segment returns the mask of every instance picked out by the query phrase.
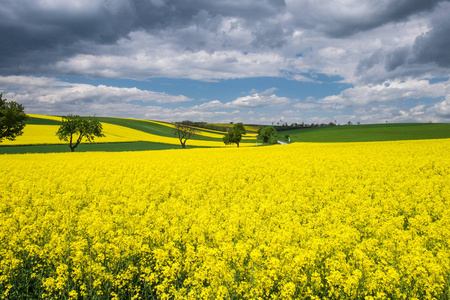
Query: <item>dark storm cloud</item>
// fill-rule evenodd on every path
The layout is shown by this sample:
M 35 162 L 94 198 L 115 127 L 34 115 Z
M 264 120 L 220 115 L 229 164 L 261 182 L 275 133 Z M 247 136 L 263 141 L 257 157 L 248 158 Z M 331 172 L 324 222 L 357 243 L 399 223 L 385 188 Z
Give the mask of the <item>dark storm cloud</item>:
M 0 32 L 4 45 L 0 50 L 0 72 L 11 74 L 25 72 L 40 65 L 53 61 L 58 58 L 84 52 L 83 43 L 101 44 L 115 42 L 118 38 L 127 34 L 134 24 L 130 18 L 130 11 L 125 9 L 111 11 L 106 1 L 101 5 L 97 5 L 95 1 L 81 1 L 79 6 L 74 5 L 75 2 L 65 2 L 64 6 L 55 1 L 48 1 L 42 6 L 42 2 L 31 0 L 5 0 L 0 11 Z
M 427 73 L 429 69 L 422 69 L 422 65 L 434 63 L 443 68 L 450 67 L 449 41 L 450 22 L 447 17 L 450 11 L 450 6 L 447 0 L 386 0 L 382 1 L 360 0 L 333 1 L 323 0 L 135 0 L 3 0 L 0 6 L 0 35 L 2 39 L 0 50 L 0 75 L 59 75 L 63 74 L 98 77 L 123 77 L 132 78 L 136 73 L 140 79 L 156 76 L 201 78 L 206 79 L 254 76 L 276 76 L 283 73 L 278 70 L 288 67 L 298 68 L 294 72 L 301 73 L 311 70 L 318 73 L 335 72 L 343 74 L 342 62 L 360 63 L 354 73 L 361 77 L 366 74 L 369 82 L 374 77 L 382 78 L 387 73 L 405 76 Z M 401 43 L 387 46 L 367 46 L 364 34 L 353 34 L 383 26 L 390 28 L 397 22 L 417 21 L 421 15 L 425 23 L 431 19 L 430 31 L 418 37 L 414 45 Z M 260 67 L 261 71 L 244 73 L 238 66 L 247 66 L 243 61 L 247 62 L 249 67 Z M 364 47 L 354 43 L 356 51 L 347 47 L 346 42 L 353 39 Z M 306 53 L 307 49 L 313 49 L 310 56 L 296 57 L 297 53 Z M 387 41 L 397 33 L 385 31 Z M 200 70 L 207 73 L 197 74 L 192 65 Z M 341 54 L 333 57 L 330 53 Z
M 284 0 L 249 1 L 220 1 L 198 0 L 194 1 L 174 0 L 131 0 L 127 1 L 119 0 L 84 0 L 64 2 L 55 0 L 38 1 L 34 0 L 3 0 L 0 9 L 0 33 L 3 45 L 0 49 L 0 74 L 20 74 L 45 72 L 39 69 L 47 64 L 78 54 L 93 54 L 96 45 L 112 44 L 125 37 L 132 31 L 143 30 L 157 34 L 160 30 L 182 28 L 194 22 L 201 22 L 198 18 L 202 13 L 211 19 L 217 16 L 234 16 L 244 18 L 250 22 L 254 19 L 260 19 L 276 14 L 284 5 Z M 210 27 L 209 30 L 218 30 Z
M 402 79 L 410 77 L 420 77 L 429 74 L 438 77 L 444 77 L 448 76 L 448 69 L 450 66 L 450 20 L 448 17 L 450 13 L 450 3 L 440 3 L 430 17 L 430 29 L 426 32 L 418 36 L 412 44 L 401 46 L 391 49 L 379 49 L 375 51 L 369 56 L 361 59 L 355 71 L 355 75 L 360 76 L 364 82 L 375 81 L 381 82 L 385 80 L 397 78 Z M 378 72 L 382 75 L 377 79 L 371 77 Z M 388 72 L 380 72 L 380 69 Z
M 207 11 L 210 15 L 233 16 L 243 18 L 251 21 L 272 16 L 285 6 L 283 0 L 264 0 L 260 1 L 248 0 L 237 0 L 221 1 L 199 0 L 188 1 L 182 0 L 135 0 L 131 2 L 140 26 L 148 29 L 157 27 L 176 26 L 184 26 L 190 22 L 200 11 Z
M 355 21 L 350 21 L 347 25 L 344 21 L 342 26 L 337 26 L 334 30 L 332 27 L 329 33 L 339 36 L 346 36 L 357 32 L 369 30 L 387 23 L 403 21 L 412 15 L 425 11 L 428 11 L 434 8 L 441 0 L 429 0 L 425 1 L 421 0 L 393 0 L 391 1 L 385 1 L 384 5 L 379 3 L 378 1 L 372 1 L 373 5 L 374 13 L 369 12 L 366 16 L 362 14 L 360 19 Z
M 445 3 L 440 6 L 432 20 L 432 29 L 426 33 L 418 37 L 415 42 L 413 50 L 414 52 L 414 63 L 434 63 L 438 66 L 446 68 L 450 68 L 450 19 L 449 15 L 450 11 L 450 3 Z
M 377 1 L 348 1 L 343 3 L 338 1 L 312 0 L 296 1 L 292 0 L 287 2 L 292 10 L 293 16 L 297 24 L 323 32 L 332 37 L 344 38 L 359 32 L 363 32 L 392 22 L 399 22 L 405 20 L 409 17 L 418 13 L 432 10 L 438 3 L 446 0 L 399 0 Z

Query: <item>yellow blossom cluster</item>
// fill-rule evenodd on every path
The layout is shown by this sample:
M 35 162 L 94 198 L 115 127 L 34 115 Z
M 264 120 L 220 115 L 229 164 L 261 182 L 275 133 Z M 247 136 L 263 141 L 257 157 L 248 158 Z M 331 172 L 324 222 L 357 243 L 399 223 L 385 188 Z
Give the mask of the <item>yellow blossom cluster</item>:
M 79 153 L 0 155 L 0 299 L 60 299 L 450 299 L 450 139 L 439 140 L 330 144 L 298 143 L 277 147 L 225 148 L 112 153 Z

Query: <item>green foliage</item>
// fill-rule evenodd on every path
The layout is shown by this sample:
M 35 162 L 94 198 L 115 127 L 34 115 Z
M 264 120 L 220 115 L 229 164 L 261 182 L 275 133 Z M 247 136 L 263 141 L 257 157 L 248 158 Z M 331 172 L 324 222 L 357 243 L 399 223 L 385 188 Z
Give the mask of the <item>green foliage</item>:
M 193 122 L 186 120 L 180 123 L 175 123 L 174 131 L 174 135 L 178 138 L 181 144 L 182 149 L 186 149 L 186 141 L 192 137 L 196 135 L 198 130 L 194 127 L 193 126 Z
M 284 136 L 285 141 L 289 141 L 290 137 L 291 136 L 287 133 L 286 133 L 282 136 Z
M 75 148 L 85 139 L 90 142 L 93 142 L 95 137 L 104 137 L 104 134 L 102 132 L 102 126 L 100 122 L 94 117 L 83 118 L 77 115 L 62 116 L 62 123 L 59 128 L 56 134 L 60 140 L 68 141 L 71 152 L 74 152 Z
M 246 134 L 246 131 L 243 123 L 236 123 L 233 128 L 232 130 L 231 128 L 223 138 L 223 142 L 227 145 L 231 144 L 236 143 L 238 148 L 242 138 L 242 136 Z
M 277 139 L 277 134 L 276 130 L 273 126 L 269 126 L 263 128 L 258 131 L 259 135 L 259 136 L 263 141 L 265 143 L 275 144 L 278 142 Z
M 24 107 L 20 104 L 14 101 L 7 102 L 7 99 L 2 99 L 3 94 L 0 93 L 0 144 L 3 139 L 13 140 L 17 137 L 23 135 L 23 130 L 26 124 L 24 123 L 28 118 L 24 111 Z
M 278 142 L 277 136 L 271 136 L 268 141 L 269 144 L 277 144 Z

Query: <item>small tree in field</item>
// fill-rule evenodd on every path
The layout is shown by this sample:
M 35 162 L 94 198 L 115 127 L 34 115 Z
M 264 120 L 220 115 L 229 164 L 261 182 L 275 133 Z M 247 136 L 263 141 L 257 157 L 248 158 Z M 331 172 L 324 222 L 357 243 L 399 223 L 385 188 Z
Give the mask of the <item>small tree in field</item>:
M 83 118 L 77 115 L 68 115 L 62 117 L 62 123 L 56 133 L 60 140 L 68 141 L 71 152 L 74 152 L 75 148 L 81 143 L 83 139 L 87 139 L 89 142 L 93 142 L 95 137 L 102 137 L 106 136 L 102 132 L 102 126 L 100 122 L 94 117 Z
M 2 99 L 3 94 L 0 93 L 0 142 L 5 138 L 12 141 L 17 137 L 23 135 L 23 129 L 25 126 L 24 120 L 25 122 L 28 118 L 24 111 L 24 107 L 20 104 L 14 101 L 5 102 L 8 100 L 6 99 Z
M 225 136 L 223 138 L 224 143 L 228 145 L 231 144 L 236 143 L 238 148 L 240 143 L 240 142 L 242 139 L 242 135 L 246 135 L 246 131 L 243 123 L 236 123 L 233 128 L 234 129 L 229 130 Z
M 174 135 L 178 138 L 181 144 L 182 149 L 185 149 L 186 145 L 186 141 L 192 137 L 197 134 L 198 130 L 194 127 L 191 121 L 184 121 L 180 123 L 175 123 L 174 131 Z

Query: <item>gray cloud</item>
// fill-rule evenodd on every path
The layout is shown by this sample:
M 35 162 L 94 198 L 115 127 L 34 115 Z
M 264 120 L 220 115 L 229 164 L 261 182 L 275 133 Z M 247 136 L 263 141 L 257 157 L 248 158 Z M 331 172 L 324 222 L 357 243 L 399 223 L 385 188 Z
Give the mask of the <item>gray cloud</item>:
M 128 78 L 139 79 L 155 77 L 184 78 L 207 80 L 268 76 L 283 77 L 300 81 L 312 80 L 310 74 L 323 74 L 342 77 L 344 81 L 358 86 L 364 83 L 378 84 L 388 80 L 422 79 L 442 75 L 447 77 L 450 64 L 449 39 L 450 23 L 447 17 L 450 11 L 450 4 L 443 0 L 392 0 L 378 1 L 362 0 L 340 1 L 314 0 L 224 0 L 220 1 L 200 0 L 82 0 L 66 1 L 4 0 L 0 8 L 0 33 L 5 44 L 0 49 L 0 75 L 72 75 L 99 78 Z
M 431 0 L 427 1 L 419 0 L 397 0 L 375 1 L 366 0 L 340 1 L 314 0 L 305 0 L 301 1 L 291 0 L 287 0 L 287 6 L 292 15 L 294 22 L 304 27 L 313 28 L 330 36 L 342 38 L 362 31 L 366 31 L 383 25 L 392 22 L 398 22 L 403 21 L 415 14 L 433 9 L 441 0 Z
M 416 40 L 413 48 L 414 54 L 414 63 L 434 63 L 438 66 L 447 68 L 450 67 L 450 20 L 449 15 L 450 7 L 450 3 L 445 3 L 440 6 L 433 18 L 431 23 L 432 29 L 426 33 L 419 36 Z
M 81 44 L 87 42 L 95 44 L 113 43 L 120 37 L 126 35 L 132 27 L 132 18 L 130 18 L 130 11 L 125 4 L 116 4 L 117 8 L 113 11 L 106 6 L 107 2 L 103 2 L 96 0 L 83 0 L 66 2 L 56 1 L 48 1 L 44 2 L 29 0 L 5 0 L 0 11 L 0 34 L 7 46 L 0 48 L 0 64 L 2 72 L 8 71 L 14 73 L 13 67 L 20 66 L 16 73 L 27 64 L 35 66 L 54 60 L 55 58 L 68 56 L 85 51 Z
M 398 67 L 404 65 L 407 61 L 407 60 L 410 55 L 410 49 L 407 47 L 401 47 L 396 49 L 390 53 L 386 55 L 385 67 L 387 71 L 392 71 L 396 69 Z
M 278 24 L 272 27 L 268 28 L 261 28 L 253 32 L 254 39 L 252 45 L 258 48 L 264 47 L 273 48 L 279 48 L 287 43 L 287 38 L 289 34 Z
M 416 37 L 411 43 L 390 47 L 387 45 L 374 51 L 369 55 L 360 59 L 359 63 L 355 71 L 355 75 L 359 76 L 363 82 L 382 82 L 393 78 L 401 79 L 427 77 L 447 77 L 450 64 L 450 34 L 450 20 L 448 16 L 450 12 L 450 3 L 440 3 L 430 16 L 427 30 Z
M 196 51 L 203 48 L 209 38 L 207 33 L 221 34 L 219 26 L 223 17 L 237 17 L 249 23 L 276 14 L 285 6 L 283 0 L 247 1 L 214 1 L 198 0 L 192 1 L 170 0 L 78 0 L 69 2 L 56 0 L 41 1 L 27 0 L 4 0 L 0 9 L 0 35 L 7 46 L 0 47 L 0 74 L 7 74 L 46 73 L 48 65 L 75 55 L 88 54 L 97 54 L 97 45 L 113 45 L 133 32 L 143 30 L 157 36 L 179 31 L 183 34 L 193 26 L 201 30 L 186 35 L 177 42 Z

